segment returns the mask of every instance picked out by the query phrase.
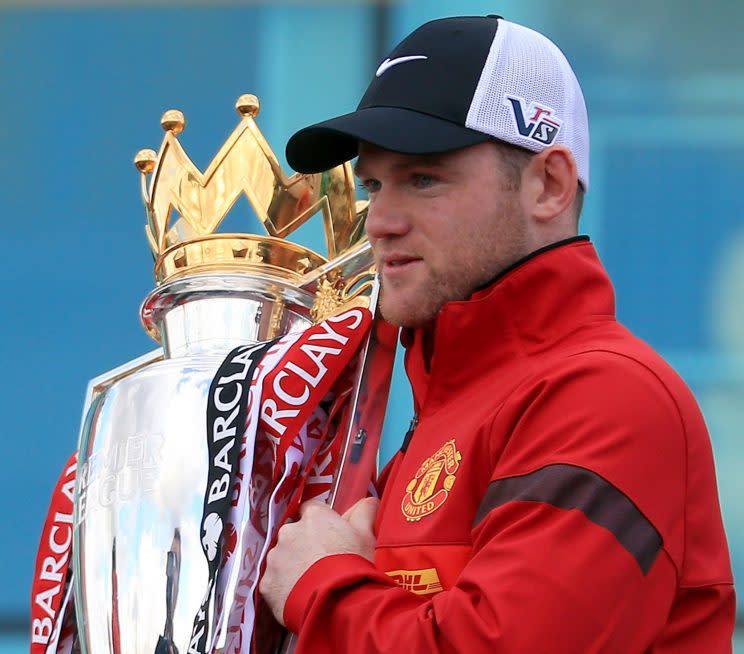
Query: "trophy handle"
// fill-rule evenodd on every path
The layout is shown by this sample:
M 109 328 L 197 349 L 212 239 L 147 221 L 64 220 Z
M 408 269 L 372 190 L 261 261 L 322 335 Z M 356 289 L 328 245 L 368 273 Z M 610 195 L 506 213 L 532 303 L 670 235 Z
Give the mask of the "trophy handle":
M 328 504 L 341 515 L 356 502 L 367 496 L 378 462 L 378 453 L 391 381 L 399 329 L 383 320 L 378 308 L 379 281 L 376 276 L 369 302 L 374 318 L 369 334 L 360 354 L 359 371 L 353 391 L 349 422 L 345 429 L 339 467 L 335 476 Z
M 378 464 L 378 454 L 394 363 L 399 329 L 381 319 L 378 304 L 380 285 L 376 275 L 370 298 L 370 309 L 373 313 L 374 319 L 365 343 L 360 353 L 359 372 L 354 387 L 349 422 L 344 428 L 341 459 L 334 479 L 328 504 L 339 513 L 343 513 L 355 503 L 366 496 Z M 279 650 L 280 654 L 293 654 L 296 647 L 296 635 L 288 631 Z
M 95 399 L 108 388 L 116 382 L 158 361 L 162 360 L 164 356 L 162 348 L 157 348 L 126 363 L 102 374 L 90 380 L 87 386 L 84 399 L 78 448 L 79 449 L 82 443 L 82 438 L 88 412 Z

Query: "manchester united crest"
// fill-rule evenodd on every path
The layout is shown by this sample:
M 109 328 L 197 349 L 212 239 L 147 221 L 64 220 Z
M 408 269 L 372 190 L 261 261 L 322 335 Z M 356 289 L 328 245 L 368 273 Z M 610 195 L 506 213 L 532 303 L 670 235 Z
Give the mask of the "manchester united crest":
M 401 505 L 402 512 L 408 521 L 417 521 L 437 510 L 446 500 L 450 491 L 454 485 L 461 456 L 460 452 L 456 450 L 455 439 L 450 439 L 438 451 L 424 461 L 417 471 L 415 476 L 408 484 Z

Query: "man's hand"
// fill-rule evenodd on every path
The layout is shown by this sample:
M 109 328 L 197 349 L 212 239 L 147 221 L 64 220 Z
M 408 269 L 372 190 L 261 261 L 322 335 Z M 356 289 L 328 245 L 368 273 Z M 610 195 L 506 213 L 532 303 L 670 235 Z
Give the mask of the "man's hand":
M 358 554 L 371 561 L 374 555 L 375 539 L 373 526 L 379 502 L 376 498 L 365 498 L 356 503 L 342 516 L 322 502 L 310 500 L 300 507 L 300 519 L 293 523 L 287 523 L 280 528 L 276 545 L 268 554 L 265 572 L 260 583 L 259 590 L 279 622 L 284 624 L 283 613 L 286 600 L 293 586 L 311 565 L 322 558 L 333 554 L 350 553 Z

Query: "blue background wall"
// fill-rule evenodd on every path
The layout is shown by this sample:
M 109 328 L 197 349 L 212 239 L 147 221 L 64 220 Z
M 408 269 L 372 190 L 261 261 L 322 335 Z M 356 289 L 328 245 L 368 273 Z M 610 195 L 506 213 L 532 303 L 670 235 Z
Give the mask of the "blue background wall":
M 25 625 L 35 548 L 54 479 L 75 445 L 83 393 L 88 379 L 154 347 L 138 324 L 138 305 L 153 285 L 137 176 L 130 159 L 138 149 L 160 145 L 160 113 L 173 106 L 184 110 L 189 124 L 181 140 L 197 164 L 203 169 L 238 120 L 231 107 L 239 94 L 254 91 L 262 100 L 261 127 L 278 154 L 295 128 L 353 108 L 385 49 L 426 19 L 457 13 L 499 13 L 544 31 L 563 47 L 584 85 L 592 128 L 593 183 L 583 220 L 615 282 L 621 319 L 665 355 L 693 387 L 707 417 L 716 453 L 722 502 L 737 577 L 744 575 L 744 444 L 740 436 L 744 417 L 744 102 L 744 47 L 735 30 L 744 23 L 744 8 L 712 0 L 702 16 L 692 2 L 677 2 L 673 16 L 661 0 L 630 0 L 617 9 L 577 0 L 559 4 L 541 0 L 488 2 L 419 0 L 379 6 L 364 2 L 135 7 L 14 8 L 0 3 L 0 198 L 0 273 L 2 280 L 0 359 L 4 368 L 1 397 L 5 455 L 0 491 L 7 499 L 0 548 L 0 630 L 8 634 Z M 383 460 L 394 451 L 410 416 L 410 399 L 398 371 L 385 438 Z

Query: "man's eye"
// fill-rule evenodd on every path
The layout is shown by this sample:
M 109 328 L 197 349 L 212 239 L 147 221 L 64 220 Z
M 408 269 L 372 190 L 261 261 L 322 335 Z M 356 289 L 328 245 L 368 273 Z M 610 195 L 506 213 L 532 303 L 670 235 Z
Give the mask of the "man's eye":
M 415 174 L 413 177 L 413 184 L 418 188 L 427 188 L 431 186 L 435 183 L 434 177 L 424 174 Z
M 380 188 L 381 184 L 378 180 L 372 179 L 364 179 L 366 180 L 361 180 L 360 184 L 362 189 L 369 193 L 373 193 L 377 192 Z

